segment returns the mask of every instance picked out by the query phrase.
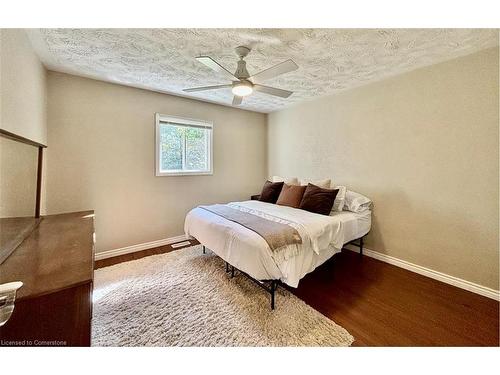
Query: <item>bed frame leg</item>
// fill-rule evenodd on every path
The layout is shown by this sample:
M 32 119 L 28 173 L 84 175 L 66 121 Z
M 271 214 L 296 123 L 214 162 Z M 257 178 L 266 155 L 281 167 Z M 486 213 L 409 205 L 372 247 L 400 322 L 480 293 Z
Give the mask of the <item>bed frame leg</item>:
M 231 278 L 234 278 L 235 273 L 235 269 L 234 266 L 231 266 Z
M 204 245 L 203 246 L 203 254 L 206 254 L 206 249 Z
M 271 292 L 270 290 L 271 296 L 271 309 L 274 310 L 275 308 L 275 292 L 277 285 L 275 280 L 272 280 L 271 283 Z
M 359 244 L 360 250 L 360 256 L 364 255 L 363 254 L 363 253 L 364 237 L 361 237 L 360 240 L 360 246 Z
M 228 262 L 225 262 L 226 268 L 226 273 L 229 272 L 229 266 Z

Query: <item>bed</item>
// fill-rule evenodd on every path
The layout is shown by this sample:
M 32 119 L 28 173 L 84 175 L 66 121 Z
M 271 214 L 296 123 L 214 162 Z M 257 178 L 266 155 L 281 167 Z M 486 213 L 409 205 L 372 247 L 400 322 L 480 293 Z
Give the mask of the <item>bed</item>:
M 295 227 L 304 241 L 300 244 L 287 245 L 278 252 L 273 252 L 267 242 L 257 233 L 236 222 L 227 219 L 201 207 L 195 208 L 188 213 L 185 220 L 185 230 L 186 234 L 197 239 L 204 247 L 208 248 L 233 267 L 241 271 L 256 281 L 271 280 L 272 308 L 274 307 L 274 291 L 278 281 L 293 287 L 297 287 L 301 278 L 342 250 L 343 245 L 363 238 L 371 229 L 371 211 L 356 213 L 347 211 L 333 212 L 330 216 L 318 214 L 295 208 L 253 200 L 240 202 L 230 202 L 227 206 L 269 219 L 280 221 Z

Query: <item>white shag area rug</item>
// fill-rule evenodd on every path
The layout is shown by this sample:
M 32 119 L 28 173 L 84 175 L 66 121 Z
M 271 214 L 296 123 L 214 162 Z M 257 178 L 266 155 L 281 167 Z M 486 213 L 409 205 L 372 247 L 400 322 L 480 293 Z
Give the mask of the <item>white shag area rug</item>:
M 96 270 L 93 296 L 92 345 L 97 346 L 349 346 L 354 339 L 346 330 L 318 312 L 288 291 L 280 287 L 276 293 L 276 307 L 274 311 L 270 309 L 270 295 L 238 272 L 233 279 L 225 271 L 224 262 L 210 251 L 203 255 L 199 245 L 164 254 L 152 256 Z

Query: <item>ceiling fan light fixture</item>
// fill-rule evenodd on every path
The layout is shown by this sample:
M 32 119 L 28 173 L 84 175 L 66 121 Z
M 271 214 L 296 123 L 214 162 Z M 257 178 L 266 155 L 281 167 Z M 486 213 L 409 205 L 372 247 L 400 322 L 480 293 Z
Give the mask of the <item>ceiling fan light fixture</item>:
M 242 97 L 250 95 L 253 91 L 253 87 L 251 83 L 242 81 L 234 84 L 232 88 L 232 92 L 234 95 Z
M 246 63 L 244 59 L 249 53 L 251 49 L 245 46 L 238 46 L 235 50 L 239 58 L 236 71 L 232 73 L 225 68 L 220 64 L 209 56 L 201 56 L 195 57 L 198 61 L 207 67 L 221 75 L 225 75 L 226 79 L 230 79 L 232 83 L 212 86 L 198 87 L 183 89 L 184 92 L 197 92 L 209 90 L 216 90 L 226 88 L 231 88 L 234 95 L 232 103 L 233 106 L 238 106 L 242 104 L 243 98 L 257 91 L 265 94 L 287 99 L 294 92 L 262 85 L 262 81 L 274 78 L 278 76 L 298 69 L 297 64 L 290 59 L 266 69 L 258 73 L 251 76 L 246 68 Z

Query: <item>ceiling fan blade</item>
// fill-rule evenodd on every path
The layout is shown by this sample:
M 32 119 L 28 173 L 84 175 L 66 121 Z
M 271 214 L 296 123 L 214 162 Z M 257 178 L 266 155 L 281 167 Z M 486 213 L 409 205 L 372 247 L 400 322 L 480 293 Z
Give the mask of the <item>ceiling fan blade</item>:
M 233 86 L 230 84 L 227 85 L 222 85 L 210 86 L 193 88 L 183 89 L 184 92 L 193 92 L 210 90 L 226 88 L 229 88 Z
M 288 60 L 283 62 L 272 67 L 262 71 L 254 75 L 249 78 L 253 83 L 259 83 L 264 81 L 275 77 L 298 69 L 298 65 L 291 60 Z
M 235 106 L 240 105 L 242 102 L 243 97 L 237 96 L 235 95 L 233 98 L 233 100 L 232 105 Z
M 293 92 L 291 91 L 276 88 L 272 87 L 256 84 L 253 86 L 254 90 L 271 95 L 280 97 L 284 98 L 288 98 L 289 96 L 293 94 Z
M 195 58 L 197 59 L 197 60 L 206 66 L 217 72 L 219 72 L 223 73 L 226 77 L 232 81 L 236 80 L 238 81 L 239 79 L 221 65 L 211 58 L 212 57 L 206 56 L 200 56 Z

